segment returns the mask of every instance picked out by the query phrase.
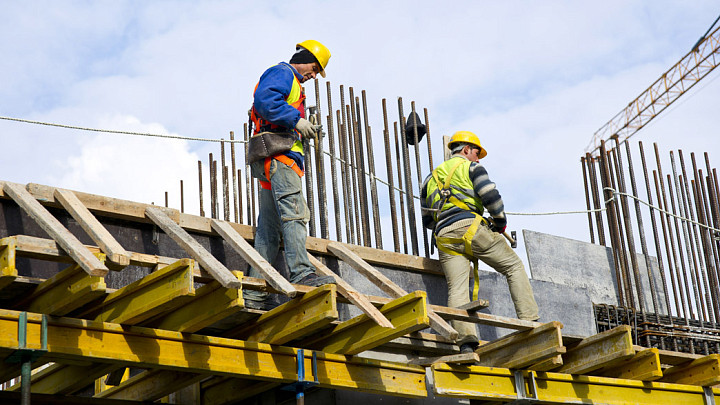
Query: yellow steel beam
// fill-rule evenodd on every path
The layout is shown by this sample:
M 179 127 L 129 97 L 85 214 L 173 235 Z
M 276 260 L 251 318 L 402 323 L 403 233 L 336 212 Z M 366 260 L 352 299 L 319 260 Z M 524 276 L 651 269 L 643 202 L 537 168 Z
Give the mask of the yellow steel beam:
M 705 404 L 703 388 L 689 385 L 576 375 L 547 372 L 520 371 L 522 378 L 521 385 L 516 385 L 515 373 L 511 370 L 502 368 L 478 366 L 458 366 L 439 363 L 431 366 L 435 393 L 440 396 L 460 397 L 473 400 L 514 401 L 522 398 L 535 398 L 540 403 L 602 404 L 611 405 L 629 404 L 644 405 L 680 405 Z M 720 389 L 714 389 L 708 392 L 716 401 L 720 400 Z
M 63 316 L 105 295 L 106 291 L 106 285 L 103 277 L 88 275 L 80 266 L 76 264 L 70 266 L 38 285 L 31 295 L 19 302 L 16 308 L 22 308 L 28 311 L 58 316 Z M 95 254 L 102 262 L 105 258 L 104 253 Z
M 678 365 L 665 370 L 664 375 L 661 381 L 704 386 L 711 386 L 720 383 L 720 354 L 712 354 L 692 361 L 689 363 Z
M 635 355 L 635 351 L 632 342 L 630 326 L 626 325 L 622 325 L 610 330 L 585 338 L 576 345 L 568 348 L 567 352 L 563 357 L 563 366 L 556 371 L 571 374 L 586 374 L 604 367 L 608 367 L 618 364 Z
M 397 337 L 428 327 L 430 322 L 427 314 L 426 292 L 416 291 L 394 300 L 379 309 L 395 327 L 392 329 L 379 326 L 376 322 L 364 314 L 343 322 L 336 326 L 329 332 L 318 338 L 312 338 L 303 343 L 323 351 L 332 353 L 355 354 L 368 350 L 383 344 Z
M 0 290 L 13 282 L 18 276 L 17 270 L 15 265 L 16 253 L 16 242 L 13 237 L 0 239 Z
M 226 288 L 216 281 L 212 281 L 196 290 L 190 301 L 179 307 L 157 322 L 153 322 L 152 326 L 159 329 L 194 333 L 241 310 L 244 306 L 244 301 L 242 297 L 242 290 L 235 288 Z M 244 274 L 239 271 L 231 271 L 241 281 Z
M 553 321 L 527 331 L 519 331 L 486 344 L 480 345 L 475 352 L 479 355 L 479 365 L 513 368 L 525 368 L 531 365 L 554 357 L 566 351 L 562 341 L 561 330 L 562 326 L 561 322 Z
M 85 361 L 109 363 L 144 368 L 160 368 L 193 373 L 222 375 L 232 377 L 289 383 L 297 379 L 297 349 L 216 337 L 193 335 L 154 329 L 67 318 L 53 318 L 48 321 L 47 340 L 47 352 L 44 357 L 47 361 Z M 384 361 L 358 358 L 326 353 L 317 353 L 318 379 L 321 387 L 353 390 L 411 397 L 426 397 L 425 368 Z M 18 328 L 20 312 L 0 309 L 0 349 L 13 349 L 18 347 Z M 32 349 L 41 349 L 41 315 L 28 313 L 27 348 Z M 306 349 L 304 362 L 305 370 L 312 370 L 312 352 Z M 314 376 L 306 371 L 306 380 L 313 380 Z
M 193 273 L 194 261 L 187 259 L 181 259 L 176 262 L 163 268 L 108 295 L 98 307 L 103 308 L 94 319 L 98 321 L 110 321 L 118 323 L 136 324 L 162 313 L 174 305 L 173 300 L 188 300 L 190 295 L 194 294 Z
M 281 345 L 290 341 L 304 337 L 325 327 L 338 318 L 336 286 L 331 284 L 316 288 L 300 297 L 294 299 L 263 314 L 256 321 L 224 335 L 228 337 L 236 337 L 245 340 Z

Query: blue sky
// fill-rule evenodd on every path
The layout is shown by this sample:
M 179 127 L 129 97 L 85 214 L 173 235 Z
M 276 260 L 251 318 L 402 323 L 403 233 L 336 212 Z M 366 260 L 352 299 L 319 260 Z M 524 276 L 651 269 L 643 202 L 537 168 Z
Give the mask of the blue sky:
M 333 54 L 326 72 L 335 92 L 340 84 L 367 91 L 379 176 L 384 179 L 381 98 L 387 98 L 391 119 L 397 117 L 397 97 L 402 95 L 408 112 L 410 100 L 429 110 L 435 161 L 441 160 L 440 137 L 462 129 L 476 132 L 490 153 L 484 162 L 511 212 L 546 212 L 584 209 L 585 203 L 579 159 L 592 134 L 687 53 L 720 12 L 717 1 L 495 2 L 463 1 L 444 3 L 429 1 L 368 2 L 116 1 L 1 1 L 0 28 L 3 56 L 0 60 L 0 115 L 86 127 L 227 139 L 231 130 L 241 134 L 255 83 L 265 67 L 289 58 L 298 42 L 312 37 L 326 44 Z M 218 144 L 152 139 L 50 128 L 0 120 L 0 138 L 4 152 L 0 162 L 0 179 L 22 183 L 40 183 L 136 201 L 163 203 L 165 190 L 170 192 L 171 206 L 179 207 L 179 179 L 185 182 L 187 211 L 196 213 L 197 162 L 219 152 Z M 633 139 L 658 143 L 662 151 L 680 148 L 688 152 L 708 152 L 714 166 L 720 157 L 717 127 L 719 83 L 717 70 Z M 589 241 L 586 215 L 545 217 L 510 216 L 510 229 L 528 229 Z M 388 205 L 383 191 L 380 204 Z

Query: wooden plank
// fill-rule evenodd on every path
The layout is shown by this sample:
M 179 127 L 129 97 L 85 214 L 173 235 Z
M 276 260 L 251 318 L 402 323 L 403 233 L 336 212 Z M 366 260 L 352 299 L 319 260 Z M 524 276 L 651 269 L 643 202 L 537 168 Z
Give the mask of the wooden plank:
M 424 366 L 429 366 L 436 363 L 466 364 L 475 364 L 479 361 L 479 357 L 477 353 L 464 353 L 460 354 L 456 354 L 436 357 L 423 357 L 413 358 L 408 361 L 408 364 L 414 364 Z
M 99 398 L 131 400 L 136 401 L 155 401 L 193 383 L 200 381 L 208 377 L 204 374 L 195 374 L 166 370 L 150 370 L 134 376 L 123 382 L 119 385 L 103 391 L 94 396 Z
M 648 381 L 652 381 L 660 379 L 663 375 L 660 360 L 658 348 L 649 348 L 637 352 L 634 356 L 611 368 L 607 368 L 599 370 L 593 374 L 607 377 Z
M 659 350 L 659 354 L 662 365 L 677 365 L 686 364 L 694 360 L 704 357 L 703 355 L 699 354 L 694 354 L 664 350 Z M 639 351 L 645 348 L 640 346 L 635 346 L 635 350 Z
M 427 316 L 426 293 L 420 290 L 399 298 L 384 306 L 380 310 L 394 325 L 393 329 L 381 327 L 364 314 L 343 322 L 336 326 L 328 332 L 323 332 L 323 336 L 311 338 L 302 342 L 302 347 L 309 347 L 329 353 L 355 354 L 374 348 L 405 334 L 425 328 L 430 324 Z
M 11 284 L 19 276 L 15 265 L 16 257 L 16 242 L 14 238 L 4 238 L 0 240 L 0 290 L 1 290 Z
M 564 365 L 557 371 L 561 373 L 576 374 L 587 374 L 604 367 L 610 367 L 636 355 L 632 342 L 630 326 L 622 325 L 610 330 L 585 338 L 576 345 L 568 348 L 567 352 L 563 357 Z
M 328 243 L 328 250 L 342 260 L 346 262 L 362 274 L 370 281 L 390 296 L 395 298 L 403 296 L 407 294 L 404 290 L 364 260 L 341 244 L 336 242 Z M 439 333 L 450 339 L 456 339 L 459 333 L 454 329 L 436 313 L 429 310 L 428 314 L 430 321 L 430 326 Z
M 549 371 L 554 370 L 562 366 L 563 362 L 562 355 L 557 355 L 541 362 L 532 365 L 527 369 L 537 371 Z
M 31 295 L 18 302 L 17 307 L 31 312 L 42 313 L 57 316 L 64 316 L 77 309 L 101 297 L 106 294 L 106 285 L 103 277 L 91 276 L 84 272 L 78 265 L 74 264 L 65 269 L 38 285 Z M 99 255 L 105 256 L 100 252 Z
M 384 327 L 393 328 L 392 323 L 370 302 L 366 296 L 355 290 L 352 286 L 331 270 L 320 261 L 312 255 L 308 254 L 311 264 L 315 266 L 317 274 L 324 276 L 332 276 L 335 278 L 338 292 L 365 313 L 369 317 L 375 321 L 379 325 Z
M 91 381 L 110 372 L 119 366 L 115 364 L 108 364 L 98 363 L 82 367 L 56 363 L 38 372 L 32 374 L 31 381 L 31 392 L 34 394 L 70 394 L 86 387 L 88 379 Z M 20 391 L 20 382 L 8 388 L 11 391 Z
M 388 349 L 395 352 L 399 350 L 421 353 L 434 357 L 446 355 L 455 354 L 459 352 L 459 346 L 440 335 L 430 333 L 414 332 L 401 337 L 396 338 L 385 344 L 374 349 L 376 351 L 384 351 Z
M 246 261 L 254 268 L 263 275 L 271 286 L 285 295 L 292 298 L 297 294 L 297 290 L 289 282 L 242 237 L 226 222 L 214 219 L 211 222 L 212 228 Z
M 39 226 L 49 234 L 87 273 L 93 276 L 103 276 L 107 274 L 108 270 L 106 266 L 102 263 L 73 235 L 53 216 L 21 185 L 14 183 L 5 182 L 3 189 L 27 214 L 37 222 Z
M 173 305 L 173 301 L 177 299 L 187 301 L 195 291 L 192 274 L 194 263 L 191 259 L 181 259 L 175 263 L 165 267 L 110 294 L 97 306 L 102 309 L 95 317 L 96 321 L 132 324 L 137 324 L 156 316 L 164 312 Z
M 241 290 L 234 288 L 224 288 L 216 280 L 197 289 L 193 297 L 179 308 L 173 310 L 166 316 L 158 321 L 152 323 L 151 326 L 159 329 L 172 330 L 181 332 L 194 333 L 240 311 L 244 306 Z M 242 280 L 242 271 L 232 271 L 239 280 Z
M 566 352 L 561 335 L 562 324 L 556 321 L 547 323 L 528 331 L 519 331 L 478 347 L 475 351 L 479 356 L 478 365 L 519 369 L 526 367 L 557 356 Z
M 675 366 L 665 370 L 663 378 L 659 381 L 673 383 L 706 386 L 712 386 L 720 383 L 720 354 L 711 354 L 698 359 L 693 360 L 688 363 Z
M 474 312 L 480 309 L 487 308 L 489 305 L 489 301 L 484 299 L 477 299 L 479 300 L 472 301 L 466 304 L 457 307 L 458 309 L 463 310 L 470 312 Z
M 338 318 L 336 299 L 336 285 L 325 285 L 315 288 L 310 292 L 287 302 L 265 313 L 250 324 L 242 325 L 237 329 L 227 332 L 224 336 L 246 340 L 280 345 L 309 335 L 327 326 Z
M 106 255 L 109 260 L 120 266 L 126 266 L 130 264 L 130 257 L 128 253 L 107 230 L 70 190 L 56 189 L 54 193 L 55 197 L 78 223 L 90 237 L 101 249 Z
M 217 280 L 226 288 L 241 288 L 242 284 L 231 272 L 182 228 L 168 217 L 163 211 L 154 207 L 148 207 L 145 211 L 146 216 L 154 222 L 189 254 L 196 260 Z

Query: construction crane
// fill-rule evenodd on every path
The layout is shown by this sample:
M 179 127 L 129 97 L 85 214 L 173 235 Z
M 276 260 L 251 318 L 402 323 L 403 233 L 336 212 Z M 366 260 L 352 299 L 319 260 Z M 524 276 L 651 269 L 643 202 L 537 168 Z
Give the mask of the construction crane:
M 617 135 L 617 142 L 622 143 L 641 129 L 706 76 L 720 63 L 720 26 L 708 36 L 709 32 L 720 18 L 718 17 L 708 31 L 682 59 L 658 78 L 654 83 L 599 129 L 594 134 L 585 151 L 594 156 L 598 155 L 601 142 Z

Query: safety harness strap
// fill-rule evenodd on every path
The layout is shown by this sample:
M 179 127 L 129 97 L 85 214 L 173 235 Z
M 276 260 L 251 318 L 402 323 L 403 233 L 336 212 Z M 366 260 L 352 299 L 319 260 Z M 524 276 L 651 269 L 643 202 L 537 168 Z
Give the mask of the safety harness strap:
M 448 254 L 455 255 L 461 255 L 472 261 L 474 270 L 473 275 L 474 280 L 472 296 L 472 301 L 478 300 L 479 290 L 478 260 L 472 255 L 472 240 L 480 225 L 488 222 L 481 216 L 475 213 L 475 219 L 461 238 L 437 237 L 436 235 L 436 243 L 439 250 Z M 445 245 L 458 244 L 460 243 L 464 244 L 464 252 L 462 253 L 452 250 Z
M 269 180 L 270 176 L 269 172 L 272 159 L 274 159 L 286 165 L 295 171 L 300 177 L 304 177 L 304 170 L 300 169 L 294 160 L 285 155 L 277 155 L 275 156 L 266 158 L 264 164 L 265 178 Z M 261 187 L 264 189 L 271 190 L 271 183 L 268 181 L 259 180 Z

